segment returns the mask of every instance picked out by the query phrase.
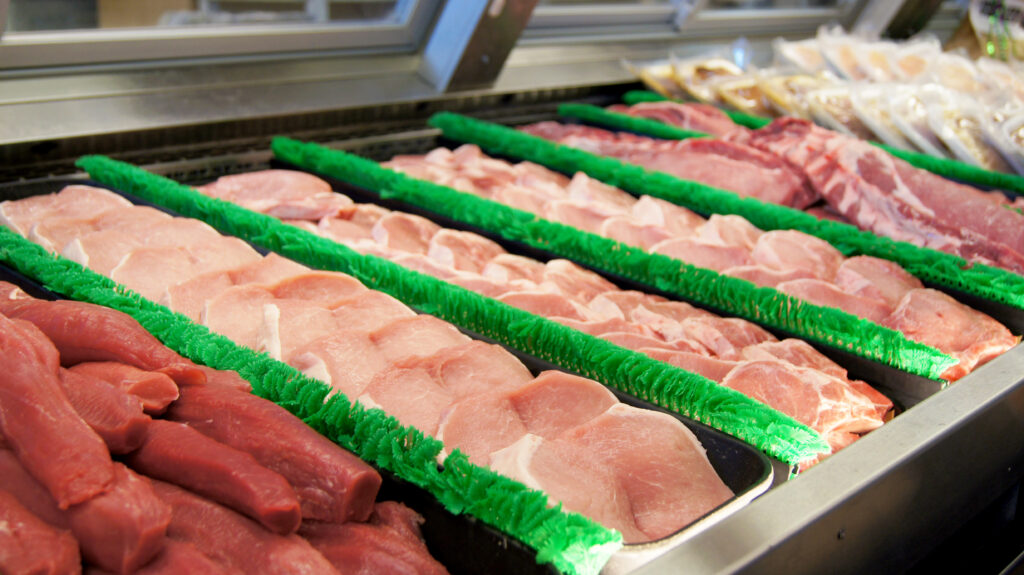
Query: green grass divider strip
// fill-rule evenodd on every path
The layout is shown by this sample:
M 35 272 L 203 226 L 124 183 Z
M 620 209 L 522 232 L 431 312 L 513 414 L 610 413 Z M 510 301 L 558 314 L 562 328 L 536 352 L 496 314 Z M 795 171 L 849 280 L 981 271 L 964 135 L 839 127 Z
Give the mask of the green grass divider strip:
M 664 363 L 460 287 L 408 269 L 384 259 L 358 253 L 338 243 L 244 208 L 199 194 L 191 188 L 127 164 L 99 156 L 87 156 L 78 162 L 94 179 L 168 208 L 186 216 L 202 219 L 224 233 L 232 234 L 309 266 L 351 274 L 368 286 L 388 293 L 411 306 L 545 360 L 557 364 L 728 433 L 785 462 L 794 464 L 830 450 L 824 440 L 813 430 L 763 404 L 694 373 Z M 360 160 L 379 168 L 374 173 L 388 172 L 369 160 Z M 291 141 L 275 139 L 276 149 Z
M 870 143 L 903 160 L 914 166 L 947 178 L 976 185 L 1009 191 L 1024 195 L 1024 176 L 995 172 L 957 160 L 937 157 L 922 153 L 904 150 L 873 141 Z M 642 91 L 629 91 L 623 97 L 624 102 L 630 105 L 643 102 L 654 102 L 668 100 L 656 92 Z M 737 113 L 725 111 L 737 124 L 756 129 L 768 124 L 772 120 L 765 118 L 760 118 L 761 123 L 750 119 L 755 117 L 739 114 L 747 118 L 736 118 Z M 671 138 L 652 131 L 646 133 L 652 136 Z M 608 126 L 616 127 L 609 122 Z
M 447 137 L 460 141 L 474 143 L 493 153 L 520 158 L 569 174 L 580 171 L 609 184 L 639 195 L 645 194 L 667 200 L 705 214 L 738 214 L 763 230 L 796 229 L 827 241 L 847 256 L 868 255 L 896 262 L 909 272 L 923 280 L 1019 309 L 1024 309 L 1024 277 L 1001 269 L 980 264 L 969 264 L 961 257 L 875 235 L 848 224 L 818 218 L 799 210 L 750 198 L 743 198 L 732 192 L 681 179 L 662 172 L 649 171 L 639 166 L 559 144 L 507 127 L 449 113 L 440 113 L 431 118 L 431 124 L 441 129 Z
M 366 460 L 430 492 L 453 514 L 467 513 L 520 540 L 537 551 L 537 562 L 554 564 L 562 573 L 589 575 L 598 573 L 610 556 L 622 546 L 621 534 L 604 528 L 582 515 L 561 511 L 561 505 L 549 507 L 546 495 L 471 462 L 456 449 L 439 470 L 436 459 L 442 448 L 441 442 L 412 427 L 406 427 L 379 409 L 367 410 L 338 393 L 324 403 L 329 387 L 276 360 L 230 341 L 185 317 L 140 296 L 113 281 L 49 252 L 4 227 L 0 227 L 0 261 L 53 290 L 73 299 L 98 304 L 127 313 L 171 349 L 192 360 L 217 369 L 235 371 L 253 384 L 253 392 L 289 410 L 323 435 Z
M 840 310 L 813 305 L 769 288 L 758 287 L 749 282 L 697 267 L 663 255 L 655 254 L 562 224 L 538 218 L 532 214 L 447 187 L 409 177 L 354 155 L 278 137 L 271 146 L 278 158 L 361 187 L 380 191 L 384 198 L 400 200 L 496 233 L 507 239 L 517 241 L 574 259 L 596 268 L 638 281 L 691 300 L 699 301 L 738 316 L 792 332 L 813 341 L 839 348 L 916 374 L 935 379 L 956 360 L 928 346 L 908 340 L 900 333 L 856 317 Z
M 558 106 L 558 114 L 562 116 L 573 117 L 584 121 L 602 125 L 616 129 L 639 133 L 663 139 L 674 139 L 679 140 L 693 138 L 711 138 L 711 135 L 703 132 L 683 129 L 669 124 L 648 118 L 636 117 L 621 113 L 610 112 L 600 107 L 586 104 L 566 103 Z
M 394 418 L 377 409 L 367 410 L 338 393 L 325 402 L 329 387 L 278 361 L 237 344 L 162 306 L 141 297 L 122 286 L 75 263 L 50 253 L 6 228 L 0 226 L 0 261 L 51 289 L 73 299 L 102 305 L 130 314 L 163 343 L 189 359 L 217 369 L 235 371 L 253 384 L 253 392 L 289 410 L 323 435 L 366 460 L 432 493 L 452 514 L 469 514 L 536 549 L 538 562 L 552 564 L 563 573 L 583 575 L 597 574 L 613 553 L 623 546 L 620 534 L 600 526 L 582 515 L 561 511 L 561 504 L 549 508 L 546 495 L 471 462 L 456 449 L 440 470 L 435 460 L 442 448 L 441 442 L 412 427 L 403 426 Z

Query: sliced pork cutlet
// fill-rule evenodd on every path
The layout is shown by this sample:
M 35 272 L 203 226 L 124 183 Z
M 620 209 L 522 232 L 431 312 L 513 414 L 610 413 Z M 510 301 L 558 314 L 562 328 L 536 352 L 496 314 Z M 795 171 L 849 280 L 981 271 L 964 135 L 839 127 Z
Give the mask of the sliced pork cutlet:
M 10 200 L 0 203 L 0 224 L 5 225 L 26 238 L 30 229 L 35 223 L 52 219 L 83 219 L 108 209 L 131 206 L 130 202 L 121 196 L 104 189 L 81 185 L 69 185 L 56 194 L 40 195 L 18 200 Z
M 449 268 L 477 273 L 481 271 L 485 264 L 493 258 L 506 252 L 500 245 L 475 233 L 466 232 L 448 229 L 441 229 L 430 238 L 427 255 Z
M 855 256 L 845 260 L 836 272 L 835 284 L 846 293 L 884 300 L 892 309 L 897 306 L 907 292 L 924 287 L 919 279 L 909 274 L 897 264 L 889 261 L 869 256 Z

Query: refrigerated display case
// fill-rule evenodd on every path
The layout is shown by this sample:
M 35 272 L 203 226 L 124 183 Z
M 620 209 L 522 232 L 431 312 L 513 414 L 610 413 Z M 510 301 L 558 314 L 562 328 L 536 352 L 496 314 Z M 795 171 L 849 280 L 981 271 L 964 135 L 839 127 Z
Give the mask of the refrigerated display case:
M 568 100 L 607 105 L 639 85 L 621 61 L 659 59 L 668 53 L 700 55 L 716 48 L 730 51 L 743 36 L 742 57 L 764 64 L 774 37 L 807 38 L 825 23 L 883 31 L 899 11 L 889 3 L 865 0 L 748 2 L 708 1 L 585 2 L 549 0 L 532 3 L 395 0 L 391 2 L 166 2 L 155 12 L 128 12 L 117 2 L 68 3 L 92 6 L 88 15 L 68 13 L 64 21 L 96 28 L 54 31 L 68 24 L 32 17 L 32 2 L 0 1 L 0 190 L 39 189 L 77 172 L 73 161 L 83 154 L 101 152 L 190 184 L 270 166 L 269 137 L 280 134 L 361 153 L 379 161 L 401 153 L 424 153 L 437 142 L 439 133 L 424 122 L 435 111 L 455 111 L 511 125 L 554 118 L 557 105 Z M 845 572 L 921 570 L 977 552 L 987 553 L 986 569 L 1005 567 L 1022 548 L 1016 498 L 1024 459 L 1024 351 L 1018 346 L 961 380 L 934 393 L 831 458 L 786 482 L 787 470 L 777 465 L 775 486 L 743 508 L 642 562 L 611 561 L 608 573 Z M 925 29 L 947 38 L 963 15 L 964 3 L 896 3 L 930 13 Z M 986 542 L 970 532 L 989 534 Z

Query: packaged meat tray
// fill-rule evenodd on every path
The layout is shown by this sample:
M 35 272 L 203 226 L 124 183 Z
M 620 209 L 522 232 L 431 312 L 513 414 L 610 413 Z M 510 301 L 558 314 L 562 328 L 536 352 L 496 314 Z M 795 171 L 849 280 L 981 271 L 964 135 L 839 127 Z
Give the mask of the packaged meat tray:
M 386 477 L 385 492 L 403 500 L 435 525 L 432 532 L 425 530 L 424 535 L 436 556 L 454 572 L 549 572 L 550 567 L 535 565 L 535 551 L 470 517 L 451 515 L 429 494 L 394 477 Z M 667 538 L 640 546 L 628 546 L 617 554 L 605 569 L 610 573 L 633 567 L 666 550 L 733 511 L 768 488 L 772 477 L 771 467 L 764 456 L 749 447 L 718 432 L 673 415 L 678 420 L 689 426 L 704 445 L 715 469 L 726 484 L 736 493 L 736 497 L 689 527 Z M 39 190 L 30 186 L 8 187 L 1 191 L 6 199 L 35 195 Z M 548 369 L 550 365 L 522 354 L 516 354 L 532 372 Z M 469 538 L 481 544 L 473 546 L 474 553 L 467 553 L 465 543 Z M 622 397 L 628 403 L 638 405 L 644 403 L 632 398 Z

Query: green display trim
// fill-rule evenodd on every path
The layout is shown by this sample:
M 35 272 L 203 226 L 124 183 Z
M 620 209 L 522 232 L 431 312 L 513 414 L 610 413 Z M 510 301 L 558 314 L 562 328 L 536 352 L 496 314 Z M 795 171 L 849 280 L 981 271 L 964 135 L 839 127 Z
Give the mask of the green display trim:
M 510 128 L 450 113 L 440 113 L 431 118 L 430 123 L 455 140 L 477 144 L 493 153 L 520 158 L 569 174 L 581 171 L 597 179 L 635 194 L 661 198 L 704 214 L 737 214 L 764 230 L 792 229 L 804 232 L 829 242 L 846 256 L 869 255 L 898 263 L 907 271 L 925 281 L 1019 309 L 1024 309 L 1024 277 L 1001 269 L 980 264 L 969 264 L 960 257 L 875 235 L 844 223 L 817 218 L 800 210 L 761 201 L 755 198 L 741 198 L 737 194 L 695 182 L 680 179 L 665 173 L 648 171 L 642 167 L 559 144 Z
M 278 158 L 361 187 L 380 191 L 385 199 L 397 199 L 520 242 L 580 261 L 594 268 L 613 273 L 762 324 L 788 331 L 806 339 L 834 347 L 923 376 L 935 379 L 956 360 L 928 346 L 908 340 L 900 333 L 856 317 L 841 310 L 813 305 L 769 288 L 758 287 L 749 282 L 724 275 L 558 223 L 538 218 L 532 214 L 447 187 L 409 177 L 354 155 L 278 137 L 271 146 Z
M 767 406 L 704 377 L 658 361 L 606 341 L 438 279 L 408 269 L 384 259 L 358 253 L 338 243 L 267 216 L 201 194 L 184 185 L 121 162 L 100 156 L 87 156 L 78 162 L 94 179 L 173 210 L 182 215 L 201 219 L 225 233 L 237 236 L 317 269 L 338 271 L 352 275 L 371 288 L 381 290 L 418 309 L 542 359 L 564 367 L 728 433 L 791 465 L 831 451 L 824 439 L 808 427 Z M 288 140 L 274 139 L 278 148 Z
M 903 150 L 877 142 L 870 143 L 907 162 L 914 166 L 953 180 L 995 189 L 1004 190 L 1024 195 L 1024 176 L 995 172 L 956 160 L 937 157 L 922 153 Z M 623 97 L 623 101 L 630 105 L 643 102 L 654 102 L 668 100 L 662 95 L 647 91 L 629 91 Z M 760 128 L 772 121 L 768 119 L 725 111 L 735 123 L 754 129 Z M 654 132 L 646 132 L 655 137 L 663 137 Z
M 286 408 L 323 435 L 367 461 L 430 492 L 453 514 L 467 513 L 525 543 L 537 552 L 537 562 L 554 564 L 561 572 L 582 575 L 597 574 L 613 553 L 623 546 L 620 533 L 604 528 L 582 515 L 562 511 L 560 504 L 550 508 L 545 494 L 469 462 L 465 455 L 456 449 L 439 469 L 436 459 L 442 448 L 441 442 L 412 427 L 406 427 L 379 409 L 366 409 L 337 392 L 324 403 L 330 388 L 283 363 L 235 343 L 158 304 L 141 297 L 122 286 L 73 262 L 52 254 L 6 228 L 0 226 L 0 261 L 54 291 L 73 299 L 98 304 L 127 313 L 171 349 L 192 360 L 217 369 L 235 371 L 252 383 L 254 393 Z

